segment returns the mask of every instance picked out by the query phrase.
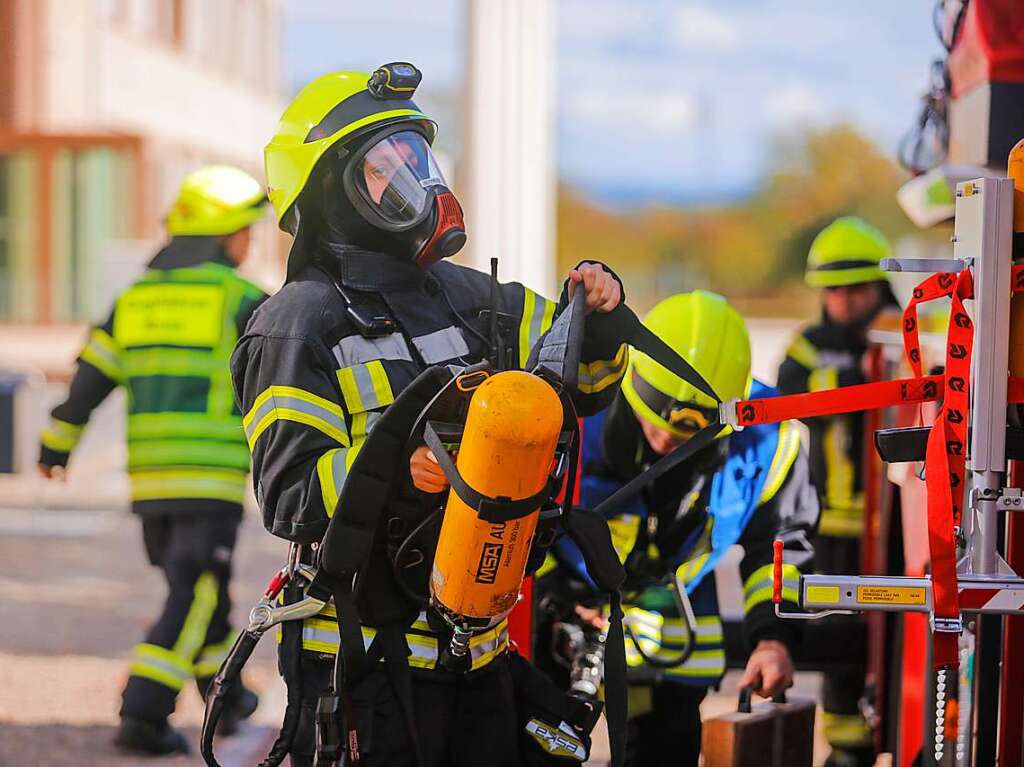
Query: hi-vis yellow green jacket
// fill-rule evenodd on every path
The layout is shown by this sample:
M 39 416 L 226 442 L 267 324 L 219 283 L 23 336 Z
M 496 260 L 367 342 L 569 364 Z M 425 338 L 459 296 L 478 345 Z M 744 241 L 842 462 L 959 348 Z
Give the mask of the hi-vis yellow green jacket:
M 153 259 L 143 277 L 119 296 L 107 321 L 93 329 L 80 356 L 67 399 L 53 410 L 49 425 L 42 435 L 41 464 L 64 467 L 77 444 L 92 412 L 118 384 L 126 389 L 128 464 L 133 510 L 140 513 L 189 512 L 223 509 L 237 510 L 242 502 L 250 458 L 240 412 L 235 403 L 230 383 L 229 361 L 232 349 L 256 308 L 267 296 L 237 274 L 215 237 L 177 237 Z
M 441 364 L 470 365 L 490 356 L 489 340 L 491 280 L 485 273 L 444 261 L 426 269 L 389 255 L 322 243 L 319 251 L 256 314 L 232 357 L 232 373 L 253 457 L 255 490 L 266 528 L 275 535 L 303 544 L 318 543 L 326 532 L 330 516 L 346 512 L 336 506 L 351 465 L 384 410 L 427 367 Z M 499 352 L 506 368 L 522 368 L 532 348 L 568 300 L 555 304 L 518 283 L 499 284 L 496 297 L 501 341 Z M 603 340 L 588 323 L 584 338 L 577 407 L 588 414 L 606 406 L 617 390 L 627 362 L 627 345 Z M 333 606 L 303 625 L 303 648 L 315 653 L 336 654 L 339 634 Z M 406 632 L 413 668 L 434 669 L 438 655 L 436 636 L 422 615 Z M 505 622 L 471 639 L 472 669 L 480 668 L 505 651 L 509 643 Z M 381 548 L 370 557 L 387 557 L 384 547 L 408 532 L 387 527 L 377 533 Z M 363 627 L 364 642 L 372 641 L 373 629 Z M 385 509 L 383 523 L 393 518 Z M 433 501 L 423 494 L 425 508 Z

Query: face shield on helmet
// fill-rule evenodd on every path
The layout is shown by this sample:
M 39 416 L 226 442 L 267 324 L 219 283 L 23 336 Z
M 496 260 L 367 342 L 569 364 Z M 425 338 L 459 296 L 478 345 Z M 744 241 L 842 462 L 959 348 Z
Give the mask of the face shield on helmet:
M 370 141 L 346 161 L 343 177 L 343 184 L 347 197 L 361 217 L 374 228 L 394 234 L 409 246 L 414 260 L 424 266 L 455 254 L 464 245 L 466 237 L 461 208 L 448 186 L 424 134 L 405 126 L 397 125 Z

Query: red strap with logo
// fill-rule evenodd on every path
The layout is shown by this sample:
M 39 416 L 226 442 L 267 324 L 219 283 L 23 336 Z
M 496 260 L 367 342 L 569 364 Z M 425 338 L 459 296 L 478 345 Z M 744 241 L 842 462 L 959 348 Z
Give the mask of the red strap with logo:
M 903 315 L 904 350 L 915 377 L 805 394 L 739 402 L 736 407 L 737 420 L 742 427 L 785 420 L 837 414 L 944 399 L 929 435 L 926 458 L 929 548 L 931 560 L 934 616 L 939 619 L 959 620 L 960 614 L 956 568 L 956 535 L 962 521 L 967 440 L 967 425 L 970 402 L 970 373 L 974 325 L 962 302 L 973 297 L 973 275 L 968 269 L 958 273 L 937 273 L 917 285 Z M 945 370 L 942 376 L 923 376 L 917 305 L 948 295 L 951 299 L 951 313 L 946 348 Z M 934 633 L 934 667 L 956 667 L 958 663 L 958 640 L 956 631 L 941 630 Z M 1012 403 L 1024 402 L 1024 379 L 1010 377 L 1007 400 Z M 1024 266 L 1013 266 L 1012 291 L 1024 293 Z
M 926 457 L 926 475 L 928 527 L 934 619 L 960 620 L 960 612 L 956 566 L 956 531 L 961 528 L 969 403 L 970 362 L 973 344 L 973 323 L 963 304 L 963 300 L 973 295 L 973 282 L 970 270 L 963 270 L 948 288 L 952 303 L 946 350 L 944 398 L 929 436 Z M 937 630 L 933 634 L 933 663 L 936 668 L 958 666 L 958 632 Z M 914 339 L 908 343 L 910 333 L 905 326 L 905 349 L 914 349 Z M 922 285 L 937 277 L 944 277 L 948 275 L 935 275 Z

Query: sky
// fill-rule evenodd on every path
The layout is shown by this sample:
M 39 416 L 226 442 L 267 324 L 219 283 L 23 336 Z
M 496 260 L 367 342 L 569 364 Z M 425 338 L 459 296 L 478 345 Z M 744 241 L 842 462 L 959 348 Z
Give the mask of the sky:
M 930 62 L 942 53 L 931 26 L 933 0 L 859 0 L 853 4 L 817 0 L 550 0 L 556 24 L 558 170 L 561 178 L 596 199 L 619 206 L 661 201 L 696 203 L 739 197 L 751 190 L 771 164 L 771 149 L 776 138 L 808 127 L 850 121 L 891 154 L 915 118 L 927 82 Z M 442 132 L 457 138 L 456 112 L 464 58 L 464 0 L 285 0 L 284 69 L 288 95 L 320 73 L 345 68 L 370 69 L 388 60 L 410 60 L 425 72 L 418 103 L 439 114 Z

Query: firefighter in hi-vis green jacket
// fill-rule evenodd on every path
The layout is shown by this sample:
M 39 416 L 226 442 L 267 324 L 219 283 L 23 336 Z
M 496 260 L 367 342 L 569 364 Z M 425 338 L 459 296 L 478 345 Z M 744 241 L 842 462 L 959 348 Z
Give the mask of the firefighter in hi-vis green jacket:
M 229 625 L 228 581 L 250 459 L 240 413 L 234 401 L 228 364 L 232 348 L 266 294 L 235 273 L 250 251 L 250 226 L 262 217 L 265 195 L 259 183 L 240 169 L 211 165 L 187 177 L 165 222 L 170 242 L 156 254 L 140 280 L 118 296 L 108 319 L 91 331 L 65 401 L 56 407 L 41 440 L 40 471 L 49 478 L 61 475 L 93 411 L 118 384 L 126 389 L 128 463 L 133 511 L 142 517 L 143 536 L 149 560 L 163 570 L 169 587 L 161 614 L 135 651 L 121 709 L 121 726 L 114 742 L 124 749 L 153 755 L 189 751 L 187 741 L 167 724 L 179 690 L 193 677 L 203 695 L 235 636 Z M 257 696 L 241 687 L 231 703 L 224 732 L 255 710 Z

